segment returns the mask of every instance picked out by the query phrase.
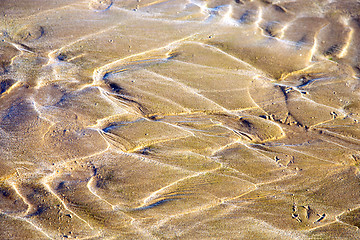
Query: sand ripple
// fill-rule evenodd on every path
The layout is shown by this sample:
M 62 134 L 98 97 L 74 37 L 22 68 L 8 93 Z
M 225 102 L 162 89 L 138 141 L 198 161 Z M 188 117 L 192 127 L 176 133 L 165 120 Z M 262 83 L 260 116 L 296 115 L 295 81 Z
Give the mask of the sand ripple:
M 216 0 L 157 0 L 25 1 L 3 0 L 0 5 L 0 231 L 3 239 L 257 239 L 360 239 L 359 205 L 360 119 L 359 82 L 360 6 L 358 1 Z

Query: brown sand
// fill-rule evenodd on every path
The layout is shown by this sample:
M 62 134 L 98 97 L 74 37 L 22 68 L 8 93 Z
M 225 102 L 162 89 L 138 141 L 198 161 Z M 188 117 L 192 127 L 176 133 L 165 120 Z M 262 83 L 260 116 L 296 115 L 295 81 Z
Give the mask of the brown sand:
M 277 0 L 121 0 L 0 0 L 0 239 L 62 239 L 66 238 L 89 239 L 360 239 L 360 172 L 359 88 L 360 64 L 360 3 L 355 0 Z

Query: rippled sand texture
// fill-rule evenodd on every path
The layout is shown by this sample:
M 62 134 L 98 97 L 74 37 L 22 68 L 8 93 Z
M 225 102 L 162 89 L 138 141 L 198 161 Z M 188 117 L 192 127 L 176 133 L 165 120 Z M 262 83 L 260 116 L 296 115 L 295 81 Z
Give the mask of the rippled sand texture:
M 117 0 L 0 0 L 0 7 L 0 157 L 0 239 L 60 239 L 67 238 L 90 239 L 360 239 L 360 172 L 359 88 L 360 64 L 360 5 L 358 1 L 308 0 L 234 0 Z

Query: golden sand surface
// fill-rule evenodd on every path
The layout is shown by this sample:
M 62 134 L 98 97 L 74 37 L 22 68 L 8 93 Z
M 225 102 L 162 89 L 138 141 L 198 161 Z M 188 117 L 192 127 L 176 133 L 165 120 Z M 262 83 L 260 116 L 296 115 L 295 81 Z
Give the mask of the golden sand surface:
M 354 0 L 0 0 L 0 239 L 278 239 L 360 239 L 360 127 L 360 2 Z

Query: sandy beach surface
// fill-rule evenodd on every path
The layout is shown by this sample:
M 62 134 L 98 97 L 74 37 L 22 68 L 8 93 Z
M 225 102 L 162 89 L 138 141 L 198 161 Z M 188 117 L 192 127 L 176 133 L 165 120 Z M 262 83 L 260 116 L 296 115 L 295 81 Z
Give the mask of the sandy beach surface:
M 354 0 L 0 0 L 0 239 L 277 239 L 360 239 L 360 78 L 360 2 Z

